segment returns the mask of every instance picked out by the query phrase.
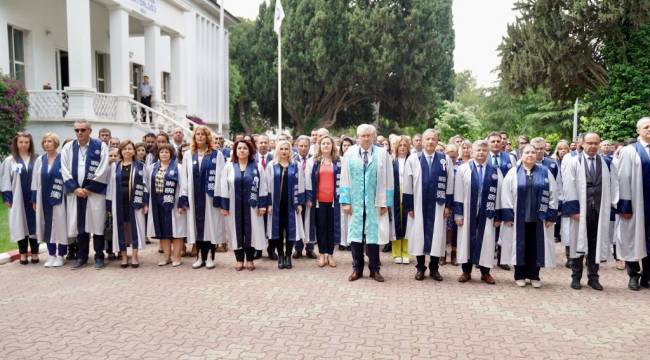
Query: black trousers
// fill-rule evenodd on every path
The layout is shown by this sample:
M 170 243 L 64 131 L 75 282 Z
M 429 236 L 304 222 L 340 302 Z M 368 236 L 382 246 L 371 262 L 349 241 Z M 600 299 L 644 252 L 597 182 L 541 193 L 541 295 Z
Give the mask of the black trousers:
M 287 256 L 291 256 L 295 241 L 289 240 L 288 237 L 288 215 L 289 217 L 288 210 L 280 209 L 281 213 L 279 219 L 279 239 L 269 239 L 269 247 L 273 247 L 273 249 L 277 249 L 277 253 L 279 257 Z
M 90 233 L 80 233 L 77 237 L 78 250 L 77 257 L 84 262 L 88 260 L 89 253 L 89 249 Z M 94 257 L 96 259 L 104 259 L 104 235 L 99 235 L 93 234 L 93 246 L 95 254 Z
M 526 222 L 525 225 L 524 237 L 525 241 L 525 248 L 524 265 L 515 265 L 514 280 L 521 280 L 528 279 L 533 280 L 540 280 L 539 276 L 540 268 L 537 264 L 537 241 L 536 237 L 538 222 Z
M 464 273 L 471 273 L 472 271 L 472 267 L 473 267 L 472 263 L 468 262 L 467 263 L 463 263 L 461 266 L 463 274 Z M 479 270 L 480 268 L 481 275 L 486 275 L 490 273 L 490 268 L 479 266 Z
M 215 245 L 213 244 L 209 241 L 197 241 L 196 243 L 197 247 L 199 250 L 201 258 L 203 262 L 207 261 L 208 256 L 211 252 L 212 254 L 212 259 L 214 259 L 214 255 Z
M 419 255 L 421 256 L 416 256 L 416 268 L 418 272 L 425 272 L 427 268 L 426 265 L 426 256 L 424 255 Z M 430 256 L 429 269 L 429 271 L 433 273 L 434 272 L 438 271 L 439 267 L 439 257 Z
M 598 280 L 599 276 L 598 275 L 599 265 L 595 262 L 597 242 L 598 224 L 598 212 L 587 212 L 587 240 L 588 250 L 586 258 L 588 279 L 591 280 Z M 578 258 L 571 259 L 572 278 L 581 279 L 584 267 L 584 254 Z
M 254 248 L 250 246 L 245 246 L 241 249 L 235 249 L 234 251 L 237 263 L 238 262 L 243 262 L 244 260 L 249 261 L 253 261 L 254 259 L 255 252 L 255 248 Z
M 319 252 L 321 254 L 327 254 L 332 255 L 335 247 L 334 240 L 333 225 L 334 227 L 334 208 L 332 203 L 319 203 L 318 208 L 312 209 L 312 211 L 316 210 L 316 233 Z
M 364 254 L 364 247 L 366 247 L 369 260 L 369 264 L 368 267 L 371 273 L 379 272 L 380 268 L 379 249 L 379 244 L 366 244 L 364 236 L 363 242 L 351 242 L 350 244 L 353 260 L 353 270 L 362 275 L 365 263 Z
M 27 237 L 17 242 L 20 254 L 27 254 L 28 252 L 28 245 L 30 249 L 31 247 L 31 253 L 37 255 L 39 252 L 39 247 L 38 240 L 35 238 L 31 238 Z

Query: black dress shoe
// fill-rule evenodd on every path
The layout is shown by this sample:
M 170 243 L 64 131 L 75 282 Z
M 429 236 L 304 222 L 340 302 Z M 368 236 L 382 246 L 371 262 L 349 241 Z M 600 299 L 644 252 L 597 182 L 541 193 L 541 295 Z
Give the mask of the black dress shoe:
M 501 264 L 503 265 L 499 265 L 499 266 L 502 270 L 509 271 L 511 270 L 510 266 L 508 265 Z
M 640 290 L 639 279 L 638 277 L 630 277 L 628 284 L 628 288 L 631 290 L 635 291 L 639 291 Z
M 279 260 L 278 255 L 274 252 L 270 253 L 269 254 L 269 259 L 272 260 Z
M 564 266 L 569 269 L 571 269 L 571 261 L 568 259 L 567 259 Z
M 647 279 L 645 279 L 642 277 L 641 276 L 639 283 L 639 285 L 643 288 L 650 288 L 650 285 Z
M 382 252 L 391 252 L 392 250 L 392 245 L 389 241 L 389 243 L 385 245 L 384 246 L 382 250 Z
M 138 263 L 132 263 L 131 266 L 133 268 L 137 268 L 141 265 Z
M 339 245 L 338 248 L 339 251 L 343 251 L 346 250 L 346 247 L 342 245 Z
M 292 256 L 293 258 L 294 259 L 298 259 L 302 258 L 302 252 L 295 251 L 297 252 L 294 252 Z
M 581 286 L 580 279 L 576 278 L 573 278 L 571 284 L 571 288 L 576 290 L 580 290 L 581 288 Z
M 114 253 L 110 252 L 108 254 L 108 260 L 111 261 L 116 260 L 116 255 Z
M 88 262 L 80 259 L 76 259 L 72 267 L 73 270 L 82 268 L 82 267 L 86 266 L 87 263 Z
M 30 263 L 29 262 L 26 258 L 25 260 L 20 260 L 20 264 L 22 265 L 26 265 Z
M 97 258 L 99 259 L 95 259 L 95 263 L 94 266 L 96 270 L 103 269 L 105 266 L 105 262 L 103 258 Z
M 603 290 L 603 286 L 601 285 L 597 279 L 595 280 L 589 280 L 588 282 L 588 286 L 595 290 L 601 291 Z
M 435 270 L 437 271 L 431 271 L 430 273 L 430 277 L 437 281 L 443 281 L 443 278 L 439 272 L 439 271 Z
M 121 268 L 125 268 L 129 267 L 129 264 L 128 263 L 124 264 L 126 263 L 121 263 L 120 266 Z
M 285 256 L 282 256 L 278 257 L 278 269 L 284 269 L 285 267 Z
M 292 268 L 292 264 L 291 257 L 289 256 L 285 256 L 285 269 L 290 269 Z
M 263 255 L 262 250 L 256 250 L 254 255 L 253 259 L 256 260 L 260 259 L 262 256 Z
M 39 263 L 40 259 L 39 261 L 39 258 L 31 258 L 30 261 L 32 264 L 36 264 Z
M 424 280 L 425 275 L 423 271 L 417 271 L 415 275 L 415 280 L 420 281 Z
M 151 242 L 148 238 L 146 241 L 145 239 L 145 244 L 151 244 Z
M 317 259 L 317 257 L 314 253 L 313 251 L 310 251 L 306 252 L 306 257 L 310 259 Z

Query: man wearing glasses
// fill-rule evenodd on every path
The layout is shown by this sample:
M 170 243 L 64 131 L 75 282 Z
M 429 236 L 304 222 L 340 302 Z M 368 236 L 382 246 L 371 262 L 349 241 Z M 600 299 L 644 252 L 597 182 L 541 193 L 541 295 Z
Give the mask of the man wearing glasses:
M 77 269 L 86 265 L 88 260 L 90 235 L 93 234 L 93 242 L 95 254 L 95 268 L 100 269 L 104 267 L 104 233 L 106 213 L 105 204 L 105 193 L 109 175 L 108 149 L 107 145 L 98 139 L 91 138 L 92 129 L 89 122 L 81 120 L 74 123 L 74 128 L 76 139 L 63 147 L 61 154 L 61 170 L 67 195 L 68 237 L 77 237 L 78 249 L 78 257 L 72 268 Z

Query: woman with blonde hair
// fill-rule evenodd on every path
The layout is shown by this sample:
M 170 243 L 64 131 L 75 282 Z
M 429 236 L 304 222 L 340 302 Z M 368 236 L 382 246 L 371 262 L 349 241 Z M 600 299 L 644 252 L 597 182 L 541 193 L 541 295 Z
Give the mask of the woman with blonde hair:
M 67 219 L 64 197 L 64 185 L 61 170 L 61 156 L 57 150 L 59 146 L 59 138 L 55 133 L 49 132 L 42 137 L 41 146 L 46 153 L 38 157 L 34 164 L 34 169 L 31 181 L 31 190 L 36 196 L 31 199 L 36 213 L 36 237 L 38 241 L 46 243 L 49 257 L 45 263 L 45 267 L 62 267 L 67 253 L 68 238 L 66 229 Z
M 461 144 L 459 149 L 458 150 L 458 158 L 461 162 L 461 164 L 470 161 L 472 157 L 472 142 L 468 140 L 464 140 Z
M 291 254 L 295 241 L 305 238 L 304 233 L 304 228 L 301 214 L 305 201 L 305 188 L 303 175 L 298 166 L 293 160 L 290 141 L 282 140 L 276 142 L 276 148 L 272 162 L 265 169 L 269 196 L 268 209 L 267 237 L 278 252 L 278 269 L 292 269 Z
M 393 143 L 393 175 L 394 179 L 393 206 L 392 211 L 393 211 L 391 231 L 392 247 L 392 253 L 393 259 L 396 264 L 409 264 L 410 260 L 408 249 L 408 241 L 406 238 L 406 228 L 408 212 L 403 207 L 403 193 L 405 177 L 404 172 L 406 160 L 410 154 L 410 150 L 411 146 L 409 137 L 405 136 L 397 136 Z
M 323 267 L 328 264 L 331 268 L 336 266 L 333 256 L 334 247 L 341 242 L 341 212 L 338 197 L 340 186 L 340 179 L 341 161 L 336 147 L 333 138 L 328 135 L 324 135 L 319 139 L 315 157 L 309 159 L 305 173 L 307 208 L 311 208 L 310 215 L 310 225 L 308 230 L 310 238 L 316 237 L 319 251 L 319 266 Z
M 221 205 L 217 192 L 215 196 L 215 190 L 220 182 L 220 177 L 225 163 L 222 153 L 214 149 L 214 143 L 210 129 L 201 124 L 194 129 L 189 149 L 183 155 L 182 167 L 186 176 L 187 190 L 186 195 L 189 206 L 187 211 L 188 215 L 188 244 L 196 244 L 199 251 L 196 262 L 191 266 L 195 269 L 203 267 L 210 269 L 214 268 L 214 254 L 216 245 L 223 243 L 223 218 L 218 209 Z

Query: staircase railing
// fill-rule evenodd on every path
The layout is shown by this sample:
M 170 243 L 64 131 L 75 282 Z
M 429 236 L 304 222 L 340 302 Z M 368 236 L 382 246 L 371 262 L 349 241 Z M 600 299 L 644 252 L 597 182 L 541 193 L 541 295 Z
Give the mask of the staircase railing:
M 154 133 L 164 131 L 171 134 L 173 128 L 180 127 L 184 132 L 186 136 L 190 135 L 192 131 L 189 126 L 176 119 L 172 116 L 167 115 L 162 112 L 142 104 L 132 99 L 129 99 L 129 104 L 131 109 L 131 113 L 134 122 L 147 127 Z

